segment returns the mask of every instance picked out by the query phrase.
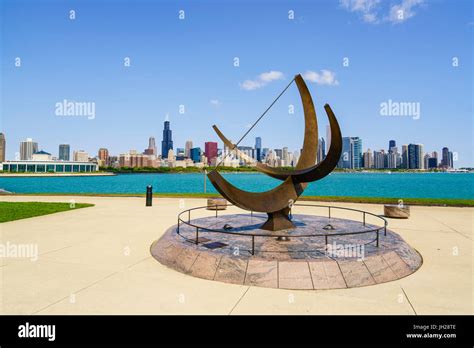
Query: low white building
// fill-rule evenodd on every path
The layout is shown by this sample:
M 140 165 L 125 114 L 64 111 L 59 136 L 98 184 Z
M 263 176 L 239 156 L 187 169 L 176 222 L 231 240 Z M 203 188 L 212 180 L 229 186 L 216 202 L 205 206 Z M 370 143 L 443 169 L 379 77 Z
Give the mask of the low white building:
M 66 173 L 93 172 L 98 171 L 99 167 L 97 163 L 87 162 L 64 161 L 32 160 L 21 160 L 17 161 L 8 161 L 1 163 L 1 170 L 8 172 L 19 173 Z

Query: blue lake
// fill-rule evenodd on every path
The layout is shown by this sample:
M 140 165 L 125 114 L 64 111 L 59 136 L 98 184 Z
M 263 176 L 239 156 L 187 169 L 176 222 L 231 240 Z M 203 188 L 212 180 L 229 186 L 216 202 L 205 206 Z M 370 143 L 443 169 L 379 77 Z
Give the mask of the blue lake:
M 324 179 L 310 184 L 303 195 L 332 196 L 341 196 L 411 198 L 449 198 L 474 199 L 473 173 L 332 173 Z M 15 193 L 144 193 L 147 185 L 152 185 L 154 192 L 171 193 L 199 193 L 204 191 L 204 174 L 121 174 L 116 176 L 95 176 L 83 177 L 79 176 L 63 177 L 0 177 L 0 188 Z M 257 173 L 229 173 L 224 175 L 229 181 L 242 189 L 256 192 L 268 190 L 278 185 L 279 181 Z M 216 192 L 211 183 L 207 180 L 207 192 Z

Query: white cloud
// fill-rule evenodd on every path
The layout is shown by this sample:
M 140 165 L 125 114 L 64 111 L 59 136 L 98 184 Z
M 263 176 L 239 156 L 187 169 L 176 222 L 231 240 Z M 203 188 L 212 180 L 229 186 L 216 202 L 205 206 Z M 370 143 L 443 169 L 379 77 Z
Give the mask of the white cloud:
M 334 86 L 339 84 L 339 83 L 336 78 L 336 76 L 334 72 L 328 70 L 322 69 L 320 73 L 313 71 L 308 71 L 303 74 L 303 77 L 307 80 L 311 82 L 315 83 L 319 85 L 325 85 Z
M 267 82 L 271 82 L 271 81 L 283 79 L 284 77 L 283 73 L 278 71 L 272 71 L 264 73 L 263 73 L 259 75 L 259 79 L 262 81 Z
M 339 0 L 341 7 L 348 11 L 359 14 L 364 22 L 375 24 L 385 22 L 398 23 L 402 23 L 416 15 L 414 9 L 418 6 L 424 3 L 424 0 L 399 0 L 398 4 L 394 4 L 387 7 L 387 2 L 383 2 L 380 0 Z M 387 11 L 388 15 L 381 15 L 381 12 L 384 12 Z
M 217 106 L 216 107 L 221 105 L 222 104 L 219 100 L 215 99 L 211 99 L 210 101 L 210 105 L 211 103 L 213 106 Z
M 415 15 L 414 8 L 422 4 L 423 4 L 424 0 L 402 0 L 401 4 L 391 6 L 389 14 L 387 20 L 393 23 L 401 23 L 407 20 Z
M 377 8 L 381 0 L 340 0 L 340 5 L 345 9 L 351 12 L 355 12 L 360 13 L 364 21 L 370 23 L 374 23 L 378 22 L 377 13 Z
M 263 87 L 272 81 L 284 79 L 284 76 L 282 72 L 278 71 L 268 71 L 270 72 L 265 72 L 259 75 L 256 79 L 252 80 L 246 80 L 242 83 L 240 85 L 241 88 L 245 90 L 254 90 Z

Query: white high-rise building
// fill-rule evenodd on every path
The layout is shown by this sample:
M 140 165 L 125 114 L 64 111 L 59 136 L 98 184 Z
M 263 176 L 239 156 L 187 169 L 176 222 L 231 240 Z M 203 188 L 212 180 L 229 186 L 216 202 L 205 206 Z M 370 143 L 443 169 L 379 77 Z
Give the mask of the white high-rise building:
M 89 161 L 89 157 L 88 153 L 83 150 L 78 150 L 80 151 L 74 151 L 73 154 L 73 161 L 76 162 L 87 162 Z
M 375 151 L 373 152 L 374 156 L 374 168 L 378 169 L 382 169 L 385 168 L 385 157 L 386 155 L 384 150 L 379 150 L 381 151 Z
M 390 153 L 386 154 L 387 158 L 387 168 L 388 168 L 392 169 L 397 168 L 397 159 L 398 157 L 396 152 L 388 152 Z
M 424 161 L 424 169 L 428 169 L 429 167 L 429 160 L 431 157 L 432 156 L 428 153 L 426 153 L 423 158 L 424 159 L 423 163 Z
M 330 125 L 327 125 L 326 128 L 326 153 L 328 152 L 330 147 L 331 141 L 331 130 Z
M 173 149 L 169 149 L 168 152 L 168 158 L 167 156 L 168 162 L 174 162 L 176 160 L 175 155 Z
M 290 164 L 288 149 L 287 147 L 283 147 L 282 152 L 282 159 L 281 157 L 283 164 L 282 162 L 282 166 L 289 166 Z
M 20 160 L 31 160 L 32 158 L 33 153 L 37 152 L 38 150 L 38 143 L 33 141 L 31 138 L 27 138 L 26 141 L 22 141 L 20 144 Z
M 364 164 L 364 168 L 369 169 L 374 167 L 374 160 L 372 152 L 369 148 L 364 154 L 363 156 Z

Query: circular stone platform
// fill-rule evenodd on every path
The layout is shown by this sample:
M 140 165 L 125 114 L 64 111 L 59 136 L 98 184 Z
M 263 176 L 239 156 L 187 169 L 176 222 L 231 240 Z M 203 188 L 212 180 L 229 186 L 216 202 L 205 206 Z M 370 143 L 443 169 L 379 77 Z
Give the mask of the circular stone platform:
M 214 229 L 221 229 L 227 224 L 233 227 L 228 233 L 199 232 L 199 244 L 195 244 L 196 228 L 182 223 L 177 235 L 177 225 L 170 227 L 160 239 L 152 244 L 151 253 L 159 262 L 177 271 L 196 277 L 235 284 L 288 289 L 326 289 L 347 288 L 374 285 L 402 278 L 416 271 L 422 264 L 422 257 L 396 233 L 387 229 L 386 237 L 382 229 L 379 234 L 379 247 L 375 245 L 376 232 L 355 235 L 331 236 L 337 233 L 372 230 L 380 226 L 368 224 L 364 225 L 359 221 L 306 215 L 294 215 L 292 220 L 298 228 L 286 232 L 290 241 L 278 241 L 273 237 L 255 237 L 255 252 L 252 256 L 252 237 L 245 235 L 236 235 L 231 233 L 258 234 L 271 235 L 271 232 L 259 229 L 266 219 L 266 215 L 233 214 L 191 220 L 191 224 Z M 327 234 L 329 247 L 325 248 L 325 237 L 297 237 L 309 234 Z M 322 229 L 328 224 L 332 224 L 334 230 Z

